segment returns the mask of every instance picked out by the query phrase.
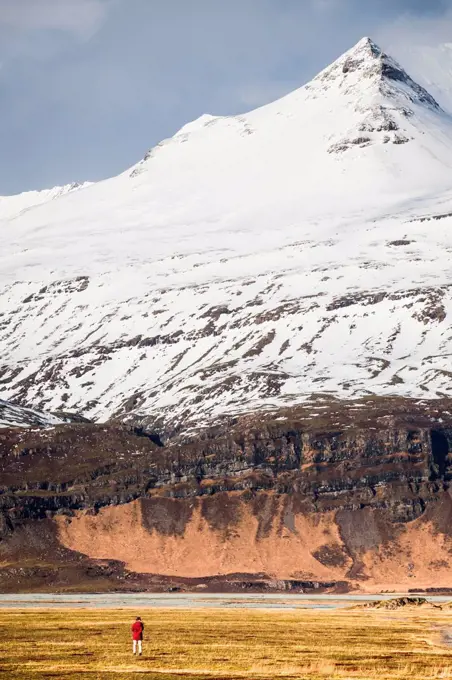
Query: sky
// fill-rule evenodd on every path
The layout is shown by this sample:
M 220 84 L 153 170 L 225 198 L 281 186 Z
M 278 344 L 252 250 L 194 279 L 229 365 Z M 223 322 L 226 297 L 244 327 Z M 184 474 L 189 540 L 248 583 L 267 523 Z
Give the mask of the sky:
M 141 159 L 148 149 L 203 113 L 222 115 L 244 112 L 273 100 L 304 84 L 361 38 L 368 35 L 400 61 L 410 74 L 427 86 L 445 107 L 452 107 L 452 0 L 230 0 L 0 0 L 0 145 L 2 161 L 0 169 L 0 195 L 88 180 L 94 181 L 117 174 Z

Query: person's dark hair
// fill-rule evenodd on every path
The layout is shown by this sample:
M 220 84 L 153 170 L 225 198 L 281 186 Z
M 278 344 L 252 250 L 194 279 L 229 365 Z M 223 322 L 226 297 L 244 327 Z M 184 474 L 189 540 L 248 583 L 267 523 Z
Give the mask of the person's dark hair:
M 141 621 L 141 617 L 137 616 L 139 617 L 136 617 L 136 621 Z

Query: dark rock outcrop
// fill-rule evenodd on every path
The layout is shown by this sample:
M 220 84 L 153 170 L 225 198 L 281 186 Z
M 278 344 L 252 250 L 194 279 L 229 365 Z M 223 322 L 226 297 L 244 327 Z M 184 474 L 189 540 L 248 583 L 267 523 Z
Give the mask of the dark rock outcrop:
M 335 401 L 325 402 L 316 417 L 304 407 L 230 420 L 204 431 L 167 439 L 164 447 L 158 435 L 141 424 L 101 424 L 73 423 L 46 429 L 5 429 L 0 432 L 0 556 L 21 527 L 65 517 L 69 523 L 81 513 L 95 517 L 104 508 L 120 506 L 139 500 L 139 521 L 148 536 L 161 536 L 163 540 L 186 536 L 195 514 L 225 545 L 242 532 L 245 515 L 257 523 L 253 540 L 259 543 L 275 533 L 275 521 L 290 535 L 297 535 L 299 517 L 333 517 L 340 541 L 329 538 L 307 547 L 321 574 L 344 572 L 350 580 L 364 579 L 364 554 L 398 542 L 406 527 L 425 517 L 438 533 L 452 538 L 447 501 L 452 475 L 452 423 L 450 403 L 371 399 L 347 404 Z M 283 589 L 302 589 L 312 582 L 333 583 L 302 570 L 303 576 L 288 578 L 275 573 L 264 582 L 287 582 Z M 237 588 L 247 588 L 245 578 Z M 262 588 L 252 577 L 253 587 Z

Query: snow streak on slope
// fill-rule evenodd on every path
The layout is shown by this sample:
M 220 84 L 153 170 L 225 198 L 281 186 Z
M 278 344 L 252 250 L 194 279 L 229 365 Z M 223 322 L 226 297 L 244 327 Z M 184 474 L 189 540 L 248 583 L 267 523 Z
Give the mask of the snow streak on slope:
M 27 427 L 32 426 L 47 427 L 63 423 L 64 421 L 50 414 L 44 414 L 31 409 L 23 408 L 13 404 L 0 400 L 0 428 L 11 427 Z
M 304 87 L 278 101 L 240 117 L 202 117 L 150 151 L 140 163 L 120 176 L 43 205 L 2 224 L 4 243 L 0 256 L 3 292 L 0 316 L 1 384 L 7 397 L 50 409 L 78 410 L 99 418 L 132 413 L 160 415 L 172 422 L 208 420 L 228 413 L 298 402 L 312 393 L 328 392 L 349 397 L 370 393 L 433 396 L 452 393 L 450 352 L 452 299 L 450 258 L 452 249 L 452 121 L 431 96 L 367 38 Z

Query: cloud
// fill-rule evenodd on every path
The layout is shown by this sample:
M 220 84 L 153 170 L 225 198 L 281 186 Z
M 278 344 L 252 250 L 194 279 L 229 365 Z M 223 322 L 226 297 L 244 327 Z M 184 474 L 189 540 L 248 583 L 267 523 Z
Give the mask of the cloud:
M 12 29 L 18 33 L 43 30 L 57 30 L 70 33 L 79 38 L 87 38 L 97 31 L 105 16 L 109 0 L 0 0 L 0 28 Z

